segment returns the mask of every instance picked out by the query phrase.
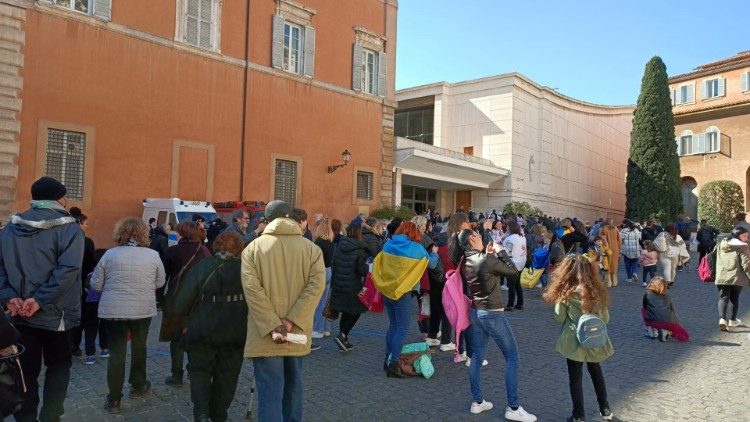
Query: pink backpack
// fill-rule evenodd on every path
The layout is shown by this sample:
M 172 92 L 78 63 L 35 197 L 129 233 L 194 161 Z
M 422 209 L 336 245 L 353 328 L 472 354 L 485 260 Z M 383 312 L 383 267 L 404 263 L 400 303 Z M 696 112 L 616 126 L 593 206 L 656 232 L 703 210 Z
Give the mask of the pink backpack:
M 469 298 L 464 294 L 463 287 L 463 282 L 460 270 L 463 265 L 463 258 L 455 270 L 449 270 L 446 274 L 447 279 L 442 294 L 442 301 L 445 313 L 450 323 L 455 330 L 455 341 L 459 344 L 460 334 L 470 326 L 468 313 L 471 302 Z M 458 361 L 460 353 L 457 347 L 454 358 L 454 362 Z

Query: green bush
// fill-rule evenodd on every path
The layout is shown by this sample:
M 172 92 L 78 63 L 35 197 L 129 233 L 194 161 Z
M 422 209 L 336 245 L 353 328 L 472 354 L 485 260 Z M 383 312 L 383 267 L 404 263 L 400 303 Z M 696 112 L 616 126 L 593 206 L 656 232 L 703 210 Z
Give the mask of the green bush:
M 724 233 L 729 232 L 732 228 L 732 219 L 735 214 L 744 210 L 744 197 L 741 187 L 735 182 L 723 180 L 707 182 L 701 189 L 699 193 L 698 204 L 698 218 L 707 220 L 710 225 Z
M 543 213 L 539 208 L 531 206 L 528 202 L 514 201 L 505 205 L 503 209 L 503 213 L 513 214 L 515 215 L 521 213 L 524 217 L 529 216 L 541 216 Z
M 415 214 L 415 212 L 409 208 L 404 206 L 395 206 L 391 207 L 385 207 L 377 209 L 372 211 L 369 216 L 379 219 L 388 220 L 392 219 L 394 217 L 399 217 L 406 221 L 410 220 Z

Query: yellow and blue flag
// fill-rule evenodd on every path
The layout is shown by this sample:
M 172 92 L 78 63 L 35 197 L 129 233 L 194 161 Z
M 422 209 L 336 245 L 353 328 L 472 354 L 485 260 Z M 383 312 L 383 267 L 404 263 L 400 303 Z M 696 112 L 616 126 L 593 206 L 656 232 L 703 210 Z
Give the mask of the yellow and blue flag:
M 406 293 L 410 292 L 419 281 L 428 265 L 428 253 L 422 245 L 412 241 L 405 235 L 394 235 L 391 241 L 386 242 L 382 250 L 375 258 L 372 273 L 372 277 L 377 290 L 385 296 L 393 300 L 397 300 Z

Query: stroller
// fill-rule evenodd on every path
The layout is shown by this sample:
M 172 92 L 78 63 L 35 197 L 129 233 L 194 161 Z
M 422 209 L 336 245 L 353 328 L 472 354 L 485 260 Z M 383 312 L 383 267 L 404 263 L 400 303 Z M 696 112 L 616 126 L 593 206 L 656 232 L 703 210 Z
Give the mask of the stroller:
M 0 419 L 4 418 L 13 414 L 20 408 L 23 401 L 23 395 L 27 390 L 20 362 L 19 357 L 25 350 L 23 346 L 19 344 L 0 349 L 0 351 L 6 351 L 0 358 Z M 9 312 L 0 313 L 0 331 L 5 339 L 14 339 L 19 335 L 10 322 Z

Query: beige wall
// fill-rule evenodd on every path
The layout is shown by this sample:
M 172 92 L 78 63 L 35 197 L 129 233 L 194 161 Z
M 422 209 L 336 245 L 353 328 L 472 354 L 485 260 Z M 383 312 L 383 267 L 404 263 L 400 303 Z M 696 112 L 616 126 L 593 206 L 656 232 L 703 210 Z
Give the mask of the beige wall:
M 677 115 L 703 109 L 720 107 L 737 103 L 742 102 L 750 101 L 750 91 L 743 92 L 741 80 L 742 75 L 750 71 L 750 65 L 742 68 L 714 72 L 706 75 L 685 80 L 679 77 L 675 77 L 676 81 L 671 79 L 670 84 L 670 89 L 677 89 L 682 86 L 688 84 L 694 85 L 694 101 L 688 104 L 674 105 L 673 112 Z M 718 77 L 725 78 L 725 95 L 721 97 L 702 100 L 701 90 L 702 82 L 708 80 L 717 78 Z

